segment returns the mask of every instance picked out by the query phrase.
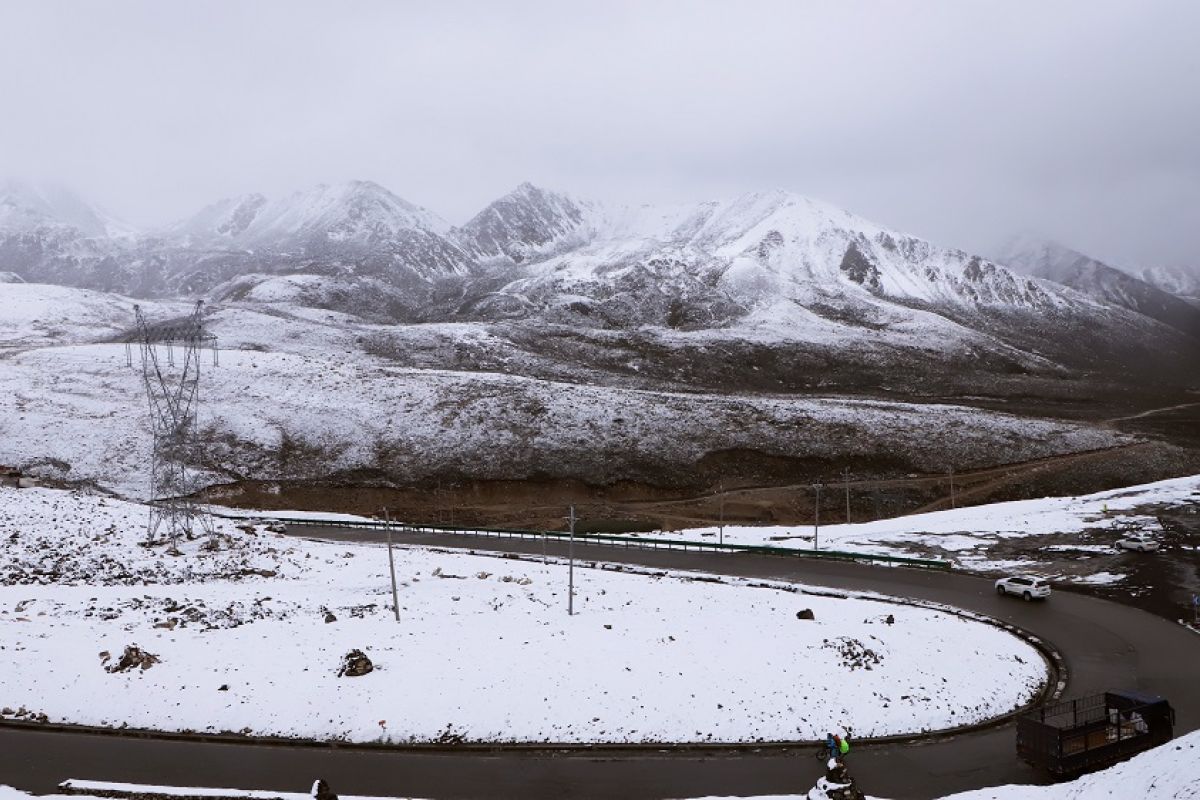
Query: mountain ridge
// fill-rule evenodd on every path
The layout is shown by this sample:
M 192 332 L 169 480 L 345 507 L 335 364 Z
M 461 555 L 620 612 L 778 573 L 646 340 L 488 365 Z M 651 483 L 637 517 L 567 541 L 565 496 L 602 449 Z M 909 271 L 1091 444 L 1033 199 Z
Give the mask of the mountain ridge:
M 997 259 L 1020 271 L 1065 285 L 1095 300 L 1128 309 L 1158 321 L 1200 341 L 1200 310 L 1179 297 L 1145 280 L 1054 241 L 1024 236 L 1009 241 Z
M 1002 369 L 1029 370 L 1054 361 L 1088 369 L 1146 369 L 1195 350 L 1170 323 L 1140 306 L 1014 272 L 1002 263 L 881 226 L 836 206 L 780 189 L 697 203 L 661 206 L 597 203 L 523 183 L 457 227 L 369 180 L 317 186 L 275 198 L 253 193 L 220 201 L 179 222 L 137 237 L 94 237 L 62 220 L 0 233 L 0 269 L 27 281 L 57 283 L 144 297 L 201 296 L 220 302 L 286 303 L 350 313 L 381 322 L 462 322 L 544 324 L 599 331 L 658 329 L 772 339 L 834 352 L 857 349 L 881 360 L 938 349 L 971 354 Z

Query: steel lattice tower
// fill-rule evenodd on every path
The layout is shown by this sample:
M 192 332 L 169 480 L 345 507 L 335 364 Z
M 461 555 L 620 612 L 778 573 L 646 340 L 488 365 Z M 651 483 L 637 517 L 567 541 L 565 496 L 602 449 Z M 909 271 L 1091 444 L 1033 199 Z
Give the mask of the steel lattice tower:
M 180 539 L 195 539 L 198 527 L 211 536 L 213 532 L 208 516 L 198 510 L 190 496 L 199 488 L 193 467 L 201 462 L 201 445 L 195 431 L 201 372 L 201 354 L 206 349 L 211 350 L 213 366 L 217 364 L 216 337 L 205 332 L 203 325 L 203 302 L 197 302 L 191 316 L 152 324 L 147 321 L 140 307 L 135 305 L 136 331 L 126 342 L 128 364 L 133 367 L 132 344 L 139 344 L 143 382 L 149 402 L 153 442 L 151 459 L 150 510 L 147 544 L 170 543 L 171 552 L 177 553 Z

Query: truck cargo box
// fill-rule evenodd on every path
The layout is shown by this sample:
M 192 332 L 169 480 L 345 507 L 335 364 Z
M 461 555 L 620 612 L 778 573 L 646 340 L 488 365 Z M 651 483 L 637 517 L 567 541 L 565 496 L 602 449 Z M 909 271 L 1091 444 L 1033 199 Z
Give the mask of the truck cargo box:
M 1072 776 L 1108 766 L 1139 752 L 1169 741 L 1173 735 L 1174 711 L 1165 698 L 1136 691 L 1110 691 L 1104 693 L 1046 705 L 1019 717 L 1017 723 L 1017 752 L 1022 759 L 1057 776 Z

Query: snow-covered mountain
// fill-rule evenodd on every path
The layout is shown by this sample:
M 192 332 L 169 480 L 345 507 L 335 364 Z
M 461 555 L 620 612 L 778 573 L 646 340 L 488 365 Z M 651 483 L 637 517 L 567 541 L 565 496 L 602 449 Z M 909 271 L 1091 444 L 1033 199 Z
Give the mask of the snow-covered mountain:
M 482 262 L 497 261 L 513 264 L 526 262 L 582 243 L 595 234 L 589 227 L 596 217 L 596 206 L 524 182 L 513 191 L 490 204 L 460 228 L 454 231 L 454 238 L 471 256 Z
M 70 285 L 113 291 L 129 291 L 140 287 L 136 278 L 126 267 L 133 244 L 132 231 L 61 186 L 28 183 L 9 179 L 0 184 L 0 272 L 12 274 L 24 280 Z
M 286 249 L 297 243 L 311 246 L 323 243 L 352 243 L 365 247 L 385 245 L 415 230 L 445 238 L 451 226 L 428 210 L 407 202 L 376 183 L 368 181 L 352 181 L 335 185 L 321 185 L 283 197 L 270 199 L 258 193 L 224 200 L 207 207 L 194 216 L 167 228 L 163 238 L 178 239 L 181 245 L 219 245 L 248 249 L 261 248 Z
M 888 230 L 838 208 L 783 191 L 748 194 L 729 200 L 674 207 L 612 207 L 572 204 L 556 196 L 555 213 L 535 213 L 552 207 L 526 186 L 503 201 L 504 209 L 488 208 L 488 221 L 512 218 L 546 220 L 544 225 L 497 226 L 500 236 L 489 231 L 488 241 L 503 240 L 499 252 L 520 254 L 501 285 L 487 286 L 468 309 L 486 316 L 526 316 L 543 312 L 618 326 L 652 324 L 681 328 L 709 327 L 752 315 L 794 315 L 797 309 L 836 308 L 840 313 L 871 318 L 894 310 L 896 304 L 976 308 L 996 305 L 1037 310 L 1068 306 L 1073 302 L 1053 289 L 977 257 Z M 513 239 L 513 230 L 529 230 L 525 239 Z M 554 244 L 542 258 L 539 249 Z
M 1102 303 L 1123 307 L 1156 320 L 1200 340 L 1200 309 L 1153 284 L 1055 242 L 1027 236 L 1012 239 L 997 256 L 997 260 L 1025 274 L 1047 279 L 1072 288 Z
M 214 203 L 187 219 L 148 234 L 115 236 L 100 212 L 59 196 L 13 190 L 5 195 L 7 227 L 0 229 L 0 269 L 28 282 L 71 285 L 143 297 L 205 296 L 214 301 L 277 303 L 347 312 L 378 321 L 513 323 L 596 331 L 718 332 L 722 338 L 803 349 L 808 359 L 844 358 L 849 351 L 873 365 L 903 362 L 914 353 L 925 366 L 968 357 L 978 369 L 1024 374 L 1067 364 L 1086 368 L 1147 370 L 1188 357 L 1198 348 L 1176 331 L 1194 335 L 1184 303 L 1103 265 L 1088 272 L 1108 277 L 1063 285 L 1016 273 L 996 262 L 891 230 L 828 204 L 780 190 L 673 207 L 593 203 L 523 183 L 458 228 L 368 180 L 308 188 L 282 198 L 251 194 Z
M 132 229 L 85 201 L 66 187 L 57 184 L 28 182 L 10 178 L 0 181 L 0 235 L 31 232 L 47 228 L 69 228 L 80 236 L 94 238 L 131 236 Z
M 255 194 L 224 200 L 205 208 L 196 215 L 157 233 L 158 249 L 171 259 L 173 283 L 194 292 L 207 291 L 221 282 L 253 273 L 292 273 L 303 272 L 354 277 L 376 276 L 388 284 L 414 291 L 418 285 L 465 272 L 473 262 L 449 237 L 450 225 L 431 212 L 406 201 L 372 181 L 353 181 L 335 185 L 320 185 L 285 197 L 271 198 Z

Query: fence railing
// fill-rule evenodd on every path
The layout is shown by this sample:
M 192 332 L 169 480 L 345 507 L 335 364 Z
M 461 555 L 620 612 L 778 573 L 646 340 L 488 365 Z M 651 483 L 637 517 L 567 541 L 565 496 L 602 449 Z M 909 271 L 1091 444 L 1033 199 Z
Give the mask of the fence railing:
M 665 538 L 660 536 L 592 533 L 575 533 L 576 544 L 631 549 L 661 549 L 683 551 L 738 553 L 783 557 L 876 563 L 941 570 L 951 570 L 951 563 L 943 559 L 929 559 L 849 551 L 791 548 L 766 545 L 736 544 Z M 561 531 L 409 524 L 392 521 L 391 526 L 394 531 L 421 534 L 566 541 L 571 537 L 568 532 Z M 235 520 L 259 522 L 269 520 L 296 527 L 327 527 L 384 530 L 388 523 L 382 520 L 347 520 L 312 518 L 296 519 L 277 519 L 268 515 L 244 515 L 216 512 L 217 516 Z

